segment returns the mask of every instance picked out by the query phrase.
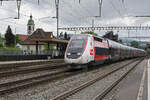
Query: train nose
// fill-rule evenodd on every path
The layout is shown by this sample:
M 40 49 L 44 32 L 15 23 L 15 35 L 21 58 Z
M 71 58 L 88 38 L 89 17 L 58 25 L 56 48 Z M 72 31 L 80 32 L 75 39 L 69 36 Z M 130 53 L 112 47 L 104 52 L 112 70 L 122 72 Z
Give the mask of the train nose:
M 66 54 L 67 58 L 76 59 L 80 57 L 81 55 L 81 53 L 77 52 L 70 52 Z

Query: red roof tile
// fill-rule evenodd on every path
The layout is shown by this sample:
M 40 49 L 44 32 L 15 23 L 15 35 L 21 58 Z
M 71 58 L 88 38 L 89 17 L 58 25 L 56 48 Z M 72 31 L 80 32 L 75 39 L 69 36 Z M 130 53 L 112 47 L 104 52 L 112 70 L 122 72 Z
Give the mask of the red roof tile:
M 22 41 L 26 40 L 29 36 L 30 35 L 18 34 L 17 34 L 19 38 L 20 40 L 21 38 L 21 42 Z

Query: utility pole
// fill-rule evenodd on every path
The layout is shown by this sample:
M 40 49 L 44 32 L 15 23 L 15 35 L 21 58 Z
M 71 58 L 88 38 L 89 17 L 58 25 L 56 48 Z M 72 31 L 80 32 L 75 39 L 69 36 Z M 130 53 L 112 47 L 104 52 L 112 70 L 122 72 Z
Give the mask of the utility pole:
M 21 0 L 16 0 L 17 4 L 18 14 L 18 20 L 20 17 L 20 12 Z
M 101 17 L 101 10 L 102 4 L 102 0 L 98 0 L 99 4 L 99 17 Z
M 38 6 L 40 2 L 39 0 L 38 0 Z
M 56 13 L 57 25 L 57 40 L 59 36 L 59 0 L 55 0 L 56 9 Z M 58 42 L 57 45 L 57 51 L 59 47 L 59 46 Z
M 17 4 L 18 16 L 16 19 L 19 19 L 20 17 L 20 10 L 21 4 L 21 0 L 0 0 L 1 3 L 0 3 L 2 7 L 2 2 L 5 1 L 16 1 Z
M 57 25 L 57 39 L 59 35 L 59 0 L 55 0 L 56 8 L 56 13 Z
M 93 30 L 94 26 L 94 19 L 92 19 L 92 31 L 94 34 L 94 28 Z
M 0 0 L 1 2 L 1 7 L 3 3 L 2 4 L 2 0 Z
M 130 31 L 129 29 L 128 32 L 128 40 L 127 45 L 129 45 L 129 39 L 130 35 L 129 37 Z

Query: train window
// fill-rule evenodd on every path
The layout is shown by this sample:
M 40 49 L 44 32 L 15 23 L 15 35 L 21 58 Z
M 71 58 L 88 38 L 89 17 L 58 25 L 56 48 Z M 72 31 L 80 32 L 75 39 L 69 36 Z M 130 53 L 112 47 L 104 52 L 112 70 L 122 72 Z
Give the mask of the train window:
M 94 40 L 101 42 L 102 42 L 102 39 L 97 37 L 94 37 Z

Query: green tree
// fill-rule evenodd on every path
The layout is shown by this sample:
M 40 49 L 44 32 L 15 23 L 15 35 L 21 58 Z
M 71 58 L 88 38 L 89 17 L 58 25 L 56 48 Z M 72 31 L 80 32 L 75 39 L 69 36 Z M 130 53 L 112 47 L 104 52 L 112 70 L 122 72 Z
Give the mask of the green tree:
M 2 38 L 2 36 L 0 32 L 0 41 Z
M 117 41 L 122 44 L 123 44 L 122 40 Z
M 3 48 L 3 44 L 4 43 L 0 42 L 0 48 Z
M 80 34 L 89 34 L 97 36 L 97 34 L 91 31 L 86 31 L 88 32 L 83 32 Z
M 66 39 L 68 39 L 67 34 L 67 32 L 65 32 L 64 35 L 64 39 L 68 40 Z
M 147 52 L 150 56 L 150 49 L 147 49 Z
M 9 25 L 8 27 L 5 34 L 5 41 L 6 39 L 5 45 L 9 47 L 14 47 L 15 43 L 15 36 L 14 36 L 10 27 Z
M 21 41 L 18 35 L 15 36 L 16 42 L 17 43 L 21 43 Z
M 139 43 L 136 41 L 132 41 L 131 44 L 132 47 L 134 47 L 138 48 L 139 47 Z
M 3 39 L 1 33 L 0 34 L 0 48 L 3 48 Z

